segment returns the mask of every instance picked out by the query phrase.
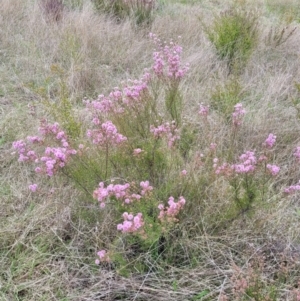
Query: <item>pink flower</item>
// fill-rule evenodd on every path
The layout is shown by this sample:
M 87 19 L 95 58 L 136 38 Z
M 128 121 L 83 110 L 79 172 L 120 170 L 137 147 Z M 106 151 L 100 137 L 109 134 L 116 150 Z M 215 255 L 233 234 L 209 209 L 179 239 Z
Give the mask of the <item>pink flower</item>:
M 207 117 L 209 112 L 209 106 L 206 106 L 202 104 L 200 104 L 200 109 L 198 113 L 200 113 L 198 114 L 204 117 Z
M 42 171 L 42 169 L 40 167 L 36 167 L 35 170 L 36 173 L 41 173 Z
M 154 127 L 152 124 L 150 127 L 150 132 L 153 133 L 154 137 L 159 138 L 163 137 L 163 136 L 167 137 L 168 143 L 168 147 L 170 148 L 174 145 L 175 141 L 180 139 L 179 130 L 176 128 L 175 121 L 172 121 L 172 123 L 167 122 L 158 126 L 159 127 Z
M 36 136 L 28 136 L 27 139 L 29 141 L 32 143 L 37 143 L 42 141 L 42 139 L 40 137 Z
M 181 173 L 182 176 L 186 176 L 187 175 L 187 171 L 186 170 L 182 170 Z
M 141 199 L 141 195 L 137 194 L 132 194 L 131 197 L 131 199 L 134 199 L 139 201 Z
M 272 176 L 276 176 L 279 172 L 280 171 L 280 167 L 279 167 L 275 165 L 267 164 L 267 166 L 266 166 L 269 171 L 270 172 Z
M 186 202 L 184 198 L 181 195 L 177 203 L 174 201 L 174 197 L 171 196 L 168 201 L 168 205 L 170 205 L 166 207 L 162 204 L 160 204 L 159 203 L 158 208 L 160 211 L 158 218 L 162 220 L 166 219 L 168 221 L 173 222 L 171 221 L 176 221 L 176 217 L 182 209 Z
M 139 213 L 135 216 L 132 215 L 134 214 L 129 214 L 126 212 L 124 212 L 123 215 L 124 220 L 122 224 L 118 224 L 117 227 L 118 230 L 123 232 L 124 233 L 131 233 L 138 232 L 144 225 L 143 216 L 142 218 L 142 213 Z
M 110 262 L 110 259 L 108 253 L 107 254 L 106 250 L 101 250 L 97 252 L 97 257 L 98 255 L 99 259 L 96 259 L 95 262 L 98 266 L 100 263 L 101 262 Z
M 153 190 L 153 188 L 154 187 L 150 186 L 149 181 L 142 181 L 141 180 L 140 185 L 142 189 L 141 194 L 144 195 L 148 192 L 149 192 Z
M 60 131 L 56 136 L 57 139 L 60 140 L 65 138 L 66 137 L 64 131 Z
M 104 183 L 100 182 L 98 187 L 93 193 L 93 197 L 99 201 L 100 203 L 100 207 L 103 208 L 105 207 L 105 203 L 106 199 L 110 196 L 114 196 L 117 200 L 121 200 L 124 202 L 128 204 L 132 202 L 129 195 L 128 194 L 129 188 L 130 190 L 130 185 L 131 184 L 127 183 L 123 185 L 121 184 L 117 184 L 115 185 L 111 184 L 106 187 L 104 187 Z
M 242 154 L 239 158 L 241 162 L 238 164 L 234 164 L 230 167 L 238 174 L 243 173 L 245 174 L 250 173 L 254 171 L 256 167 L 257 160 L 254 152 L 250 151 L 245 152 L 247 153 Z
M 234 126 L 240 126 L 242 124 L 243 116 L 244 116 L 246 112 L 241 103 L 239 103 L 234 106 L 234 112 L 232 114 L 232 121 Z
M 300 190 L 300 182 L 299 180 L 298 184 L 289 186 L 290 187 L 285 188 L 284 192 L 288 194 L 291 194 L 295 192 Z
M 261 155 L 258 160 L 258 162 L 268 161 L 267 160 L 268 158 L 264 155 Z
M 274 145 L 276 141 L 276 136 L 271 133 L 270 133 L 266 140 L 265 139 L 264 145 L 268 148 L 272 148 Z
M 227 163 L 226 162 L 218 166 L 216 162 L 215 164 L 214 162 L 213 167 L 215 170 L 215 174 L 220 175 L 229 176 L 231 175 L 233 170 L 232 166 L 231 166 Z
M 215 151 L 217 146 L 217 144 L 215 143 L 211 143 L 210 145 L 210 149 L 211 151 Z
M 162 44 L 160 40 L 153 34 L 151 34 L 150 37 L 158 47 L 159 49 L 153 53 L 153 57 L 154 63 L 152 68 L 155 74 L 159 77 L 163 77 L 168 78 L 172 80 L 181 80 L 189 69 L 188 63 L 183 66 L 182 67 L 181 60 L 182 46 L 178 45 L 171 41 L 169 44 Z
M 135 156 L 139 155 L 142 151 L 140 148 L 136 148 L 138 149 L 134 149 L 133 155 Z
M 92 123 L 96 125 L 99 125 L 100 124 L 100 120 L 96 117 L 94 119 L 93 117 Z
M 36 192 L 36 191 L 38 187 L 38 185 L 36 184 L 31 184 L 30 186 L 29 184 L 29 188 L 32 192 Z
M 94 144 L 101 145 L 103 146 L 108 144 L 113 145 L 117 145 L 127 140 L 127 138 L 118 132 L 116 127 L 111 121 L 107 121 L 107 122 L 100 124 L 102 125 L 97 128 L 92 130 L 89 129 L 87 132 L 87 136 L 92 139 L 93 143 Z

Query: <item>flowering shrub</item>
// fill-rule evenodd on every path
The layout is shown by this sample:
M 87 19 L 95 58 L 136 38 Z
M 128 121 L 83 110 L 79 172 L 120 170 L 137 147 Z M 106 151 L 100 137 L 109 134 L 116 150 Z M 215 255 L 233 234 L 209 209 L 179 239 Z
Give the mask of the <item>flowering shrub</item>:
M 263 145 L 262 154 L 258 157 L 254 151 L 247 151 L 239 156 L 239 162 L 231 164 L 226 162 L 219 164 L 219 158 L 213 158 L 213 167 L 216 175 L 224 177 L 228 179 L 229 183 L 233 189 L 235 197 L 234 198 L 236 204 L 242 211 L 250 209 L 254 201 L 264 189 L 258 190 L 258 185 L 261 181 L 262 175 L 266 180 L 269 176 L 276 177 L 280 171 L 280 167 L 274 164 L 267 163 L 269 160 L 265 152 L 274 146 L 277 137 L 271 133 L 262 145 Z M 237 123 L 233 122 L 233 126 L 241 125 L 240 121 Z M 243 109 L 242 116 L 246 113 Z M 241 110 L 241 106 L 239 106 L 238 112 Z M 237 112 L 235 107 L 234 115 Z M 239 112 L 236 116 L 240 116 Z M 233 120 L 235 119 L 235 116 L 233 115 Z
M 166 108 L 170 115 L 171 119 L 175 121 L 178 126 L 181 120 L 182 101 L 179 89 L 179 85 L 181 80 L 189 69 L 189 64 L 182 66 L 180 58 L 182 51 L 182 47 L 171 41 L 169 45 L 162 43 L 160 39 L 156 35 L 151 33 L 150 37 L 154 42 L 158 49 L 153 53 L 154 64 L 152 68 L 154 72 L 158 77 L 161 81 L 166 82 L 167 89 L 165 91 L 166 95 L 165 100 Z
M 100 243 L 102 250 L 97 253 L 96 263 L 113 262 L 115 267 L 125 273 L 132 270 L 129 266 L 131 262 L 139 263 L 134 269 L 139 269 L 144 266 L 143 256 L 149 252 L 154 260 L 169 257 L 161 255 L 164 251 L 161 246 L 168 243 L 174 247 L 177 235 L 186 220 L 199 220 L 199 214 L 210 221 L 204 230 L 217 229 L 223 221 L 227 223 L 245 214 L 261 202 L 265 201 L 268 190 L 272 189 L 278 194 L 283 192 L 281 188 L 271 187 L 270 182 L 281 173 L 281 168 L 276 165 L 276 137 L 272 132 L 257 146 L 242 150 L 239 143 L 243 138 L 243 129 L 247 120 L 245 116 L 247 112 L 242 102 L 230 102 L 224 106 L 226 120 L 225 131 L 225 139 L 230 143 L 215 140 L 213 113 L 220 113 L 220 107 L 201 104 L 197 113 L 199 122 L 190 123 L 182 118 L 183 104 L 180 89 L 182 81 L 189 67 L 181 63 L 182 48 L 174 42 L 162 43 L 155 35 L 150 34 L 156 48 L 153 57 L 153 65 L 149 70 L 145 70 L 139 80 L 129 80 L 106 95 L 100 95 L 95 99 L 85 99 L 83 111 L 85 119 L 79 121 L 73 113 L 72 108 L 68 106 L 66 117 L 71 116 L 61 123 L 52 123 L 42 120 L 38 135 L 32 136 L 14 142 L 12 146 L 17 153 L 20 164 L 32 163 L 35 174 L 49 178 L 59 173 L 73 181 L 77 188 L 83 192 L 86 200 L 98 202 L 101 212 L 108 214 L 114 224 L 106 243 Z M 202 230 L 198 223 L 184 225 L 190 235 Z M 208 200 L 219 197 L 221 194 L 219 208 L 210 208 Z M 42 184 L 33 183 L 28 186 L 31 193 L 39 193 Z M 287 195 L 300 190 L 300 185 L 296 184 L 285 188 Z M 300 148 L 297 147 L 294 152 L 295 161 L 299 161 Z M 54 109 L 54 116 L 62 116 Z M 216 187 L 221 182 L 222 188 Z
M 107 96 L 100 95 L 94 100 L 84 99 L 86 122 L 78 122 L 72 112 L 72 108 L 68 107 L 67 115 L 73 123 L 81 125 L 77 137 L 68 134 L 58 122 L 51 124 L 43 120 L 37 136 L 30 136 L 25 140 L 14 141 L 13 148 L 19 153 L 19 161 L 23 163 L 33 163 L 35 172 L 50 178 L 59 172 L 75 182 L 78 188 L 97 201 L 102 210 L 110 209 L 116 221 L 114 236 L 125 235 L 139 237 L 139 243 L 142 250 L 146 251 L 149 246 L 158 245 L 160 237 L 167 234 L 166 229 L 171 232 L 173 224 L 180 221 L 179 216 L 186 202 L 177 189 L 173 192 L 180 198 L 177 204 L 170 195 L 173 187 L 167 187 L 168 175 L 173 168 L 172 161 L 180 159 L 179 142 L 181 138 L 180 117 L 178 105 L 180 83 L 189 68 L 181 64 L 182 47 L 173 42 L 162 44 L 156 35 L 150 34 L 157 48 L 154 54 L 154 62 L 151 70 L 146 70 L 139 80 L 130 80 L 119 87 L 114 88 Z M 118 264 L 117 247 L 112 240 L 112 251 L 101 250 L 97 253 L 98 257 L 96 263 L 113 261 Z M 164 112 L 157 110 L 158 99 L 157 92 L 165 101 L 166 107 Z M 30 184 L 29 189 L 33 192 L 38 192 L 38 184 Z M 169 199 L 167 206 L 162 203 Z M 178 170 L 178 178 L 182 174 Z M 63 124 L 68 125 L 68 119 Z M 53 116 L 57 116 L 57 109 Z

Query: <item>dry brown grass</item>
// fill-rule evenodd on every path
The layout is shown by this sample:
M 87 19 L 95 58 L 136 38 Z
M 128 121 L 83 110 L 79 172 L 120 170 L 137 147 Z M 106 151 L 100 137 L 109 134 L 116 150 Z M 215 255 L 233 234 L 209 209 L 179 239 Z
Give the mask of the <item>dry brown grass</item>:
M 32 171 L 15 160 L 12 154 L 11 143 L 33 133 L 45 113 L 39 103 L 40 99 L 39 91 L 42 87 L 54 101 L 58 99 L 57 79 L 51 71 L 51 66 L 62 68 L 71 100 L 80 112 L 82 97 L 92 97 L 109 91 L 123 80 L 138 77 L 151 63 L 152 45 L 147 36 L 150 30 L 165 40 L 181 36 L 180 42 L 184 51 L 184 61 L 190 63 L 191 69 L 182 86 L 185 105 L 186 120 L 199 125 L 199 129 L 205 133 L 194 113 L 200 102 L 210 104 L 213 89 L 228 80 L 226 64 L 219 60 L 203 31 L 199 17 L 209 25 L 214 14 L 227 7 L 228 3 L 224 1 L 202 1 L 192 6 L 178 3 L 166 4 L 156 16 L 151 28 L 136 30 L 128 20 L 118 24 L 106 16 L 95 13 L 91 4 L 86 2 L 81 10 L 65 10 L 60 22 L 48 22 L 37 1 L 2 0 L 0 4 L 0 263 L 0 300 L 6 301 L 17 300 L 70 300 L 74 301 L 119 300 L 191 300 L 207 289 L 208 293 L 202 300 L 218 300 L 222 291 L 231 292 L 230 278 L 233 272 L 232 262 L 246 270 L 248 261 L 255 256 L 258 249 L 267 252 L 273 247 L 279 251 L 293 250 L 294 266 L 290 272 L 290 277 L 282 286 L 282 300 L 293 300 L 283 295 L 299 280 L 298 265 L 300 260 L 299 241 L 299 201 L 297 197 L 287 200 L 272 194 L 272 185 L 283 183 L 295 184 L 300 178 L 299 168 L 294 168 L 292 152 L 299 143 L 300 125 L 296 110 L 292 106 L 291 97 L 298 97 L 293 83 L 300 82 L 299 56 L 300 28 L 298 22 L 291 23 L 296 29 L 292 36 L 280 45 L 266 44 L 266 38 L 273 26 L 281 26 L 267 13 L 267 9 L 257 2 L 262 9 L 260 28 L 261 39 L 257 48 L 239 79 L 246 95 L 242 100 L 247 111 L 245 126 L 241 129 L 238 152 L 259 147 L 271 131 L 277 135 L 276 163 L 282 167 L 282 174 L 269 188 L 270 197 L 262 210 L 258 209 L 252 217 L 242 216 L 231 224 L 222 225 L 217 234 L 211 230 L 210 216 L 217 211 L 222 211 L 227 201 L 222 199 L 227 187 L 221 180 L 211 183 L 214 193 L 209 194 L 209 199 L 203 200 L 207 205 L 205 211 L 195 210 L 195 217 L 185 217 L 187 224 L 190 218 L 198 218 L 198 225 L 193 232 L 193 237 L 183 229 L 179 258 L 185 262 L 185 267 L 160 266 L 159 262 L 149 261 L 149 272 L 143 275 L 137 274 L 127 278 L 116 275 L 113 266 L 95 267 L 94 262 L 95 251 L 109 241 L 111 221 L 109 215 L 102 214 L 96 205 L 88 203 L 75 189 L 70 182 L 62 178 L 53 179 L 53 184 L 39 179 L 43 189 L 37 197 L 28 191 L 28 185 L 37 179 Z M 212 136 L 220 146 L 229 138 L 222 119 L 211 118 Z M 266 274 L 270 277 L 277 272 L 273 259 L 267 263 Z M 199 141 L 199 145 L 205 145 L 205 134 Z M 200 171 L 191 166 L 196 176 L 200 175 Z M 103 218 L 107 227 L 102 227 L 99 223 Z M 194 235 L 201 228 L 203 233 Z

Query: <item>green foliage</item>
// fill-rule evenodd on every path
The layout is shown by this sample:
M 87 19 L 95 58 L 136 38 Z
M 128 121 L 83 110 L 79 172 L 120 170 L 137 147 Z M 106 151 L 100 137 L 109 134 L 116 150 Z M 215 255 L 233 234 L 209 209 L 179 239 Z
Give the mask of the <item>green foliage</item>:
M 144 2 L 136 0 L 131 8 L 131 15 L 132 15 L 134 19 L 134 23 L 138 26 L 149 25 L 153 22 L 154 18 L 155 2 L 155 0 L 152 0 L 152 3 L 148 4 L 144 4 L 142 3 Z
M 179 144 L 178 146 L 180 150 L 181 154 L 184 159 L 184 160 L 188 160 L 190 158 L 191 154 L 191 152 L 193 149 L 197 140 L 197 135 L 199 134 L 198 130 L 195 126 L 188 124 L 184 124 L 186 125 L 183 125 L 181 130 Z
M 278 15 L 287 23 L 292 23 L 293 21 L 300 22 L 300 5 L 299 1 L 295 0 L 286 1 L 280 0 L 267 0 L 266 2 L 266 6 L 269 11 Z
M 171 118 L 171 120 L 175 121 L 177 125 L 180 125 L 181 121 L 182 103 L 182 96 L 180 95 L 179 88 L 176 82 L 166 91 L 165 102 L 166 108 Z
M 62 76 L 66 76 L 66 70 L 67 70 L 73 65 L 79 65 L 82 61 L 81 46 L 81 42 L 79 38 L 75 33 L 70 30 L 66 30 L 64 33 L 62 40 L 61 40 L 59 45 L 59 49 L 61 60 L 61 66 L 53 65 L 52 68 L 52 72 L 57 75 L 58 75 L 60 79 Z
M 148 25 L 152 23 L 153 17 L 153 13 L 155 6 L 155 2 L 154 0 L 147 3 L 146 1 L 134 0 L 127 1 L 121 0 L 93 0 L 94 5 L 97 10 L 101 12 L 107 13 L 115 18 L 119 21 L 129 17 L 133 20 L 136 26 L 144 25 Z
M 81 125 L 75 116 L 74 107 L 69 97 L 69 93 L 67 88 L 65 76 L 64 71 L 56 65 L 52 65 L 52 73 L 58 76 L 58 89 L 57 93 L 58 99 L 52 99 L 45 89 L 43 88 L 36 90 L 36 91 L 42 98 L 45 107 L 48 111 L 51 116 L 59 123 L 60 123 L 70 138 L 75 141 L 80 137 L 81 133 Z
M 200 300 L 202 300 L 205 296 L 209 294 L 211 292 L 207 289 L 205 290 L 204 290 L 199 293 L 192 298 L 193 301 Z
M 123 0 L 93 0 L 92 3 L 93 1 L 95 7 L 98 11 L 108 13 L 119 19 L 123 19 L 124 17 L 128 16 L 129 12 L 129 7 L 126 5 L 125 5 Z
M 213 91 L 211 95 L 211 105 L 212 109 L 216 110 L 220 115 L 224 117 L 227 122 L 229 122 L 235 105 L 238 103 L 242 102 L 243 94 L 242 87 L 240 83 L 237 79 L 234 78 L 229 80 L 223 85 L 216 86 Z
M 241 7 L 234 7 L 215 17 L 211 27 L 203 26 L 209 40 L 213 44 L 220 59 L 226 60 L 229 69 L 229 73 L 238 73 L 243 69 L 246 64 L 258 41 L 258 28 L 257 30 L 258 19 L 257 14 L 253 11 L 248 11 Z
M 94 157 L 89 154 L 84 154 L 77 158 L 70 163 L 64 171 L 65 175 L 66 175 L 72 180 L 79 190 L 83 191 L 90 200 L 92 199 L 92 193 L 94 189 L 98 186 L 99 182 L 103 181 L 105 177 L 105 174 L 111 174 L 105 168 L 105 158 L 94 153 L 93 152 Z
M 295 83 L 295 86 L 296 90 L 295 95 L 291 98 L 293 107 L 296 109 L 297 113 L 297 116 L 299 120 L 300 118 L 300 83 Z
M 258 193 L 257 188 L 257 184 L 252 175 L 247 175 L 247 174 L 242 177 L 234 178 L 234 179 L 230 181 L 231 186 L 233 189 L 233 197 L 235 206 L 235 210 L 237 214 L 244 213 L 250 210 L 253 204 L 256 200 Z

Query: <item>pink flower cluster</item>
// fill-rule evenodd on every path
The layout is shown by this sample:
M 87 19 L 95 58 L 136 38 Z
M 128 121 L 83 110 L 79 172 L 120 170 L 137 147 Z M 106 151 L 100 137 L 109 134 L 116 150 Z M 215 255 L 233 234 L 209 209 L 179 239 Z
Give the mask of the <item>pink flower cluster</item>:
M 89 101 L 91 100 L 85 100 L 83 101 L 87 108 L 93 109 L 96 112 L 107 113 L 113 111 L 114 107 L 114 99 L 119 100 L 117 99 L 122 98 L 122 93 L 118 90 L 119 91 L 115 91 L 111 92 L 110 97 L 105 97 L 103 94 L 97 96 L 99 97 L 95 100 Z
M 140 183 L 140 187 L 142 188 L 141 195 L 145 195 L 154 189 L 152 188 L 154 187 L 150 186 L 149 181 L 143 181 L 141 182 Z
M 158 208 L 160 211 L 158 218 L 161 220 L 166 220 L 170 222 L 172 221 L 176 221 L 176 217 L 182 209 L 186 202 L 186 201 L 181 195 L 177 203 L 174 201 L 174 197 L 171 196 L 168 201 L 168 205 L 170 205 L 166 207 L 162 204 L 160 204 L 159 203 Z
M 279 172 L 280 171 L 280 167 L 279 167 L 276 165 L 267 164 L 267 166 L 266 166 L 269 171 L 270 172 L 272 176 L 276 176 Z
M 300 190 L 300 182 L 299 180 L 298 184 L 289 186 L 290 187 L 285 188 L 284 192 L 288 194 L 291 194 L 295 192 Z
M 50 176 L 53 176 L 54 172 L 59 166 L 60 168 L 64 167 L 70 154 L 74 155 L 78 152 L 75 150 L 69 150 L 65 148 L 59 147 L 46 147 L 45 154 L 46 156 L 41 157 L 40 160 L 42 163 L 43 161 L 46 169 L 46 173 Z M 38 173 L 42 172 L 44 170 L 40 167 L 38 167 L 34 170 Z
M 99 201 L 100 203 L 100 207 L 103 208 L 105 207 L 105 201 L 110 197 L 114 197 L 118 200 L 122 201 L 126 204 L 129 204 L 135 201 L 139 201 L 142 197 L 143 196 L 147 195 L 147 194 L 154 189 L 151 185 L 150 187 L 149 181 L 142 181 L 140 184 L 141 190 L 140 194 L 132 193 L 130 193 L 130 185 L 129 183 L 123 184 L 125 185 L 119 184 L 111 184 L 106 187 L 105 187 L 103 182 L 99 182 L 99 186 L 93 193 L 93 197 Z
M 257 160 L 254 152 L 250 151 L 247 151 L 239 157 L 240 163 L 236 164 L 232 164 L 224 163 L 220 165 L 218 165 L 219 160 L 217 159 L 219 158 L 214 158 L 213 163 L 213 167 L 215 170 L 215 174 L 220 175 L 231 176 L 233 173 L 238 174 L 246 174 L 254 172 L 254 171 L 256 167 Z
M 176 127 L 174 120 L 171 124 L 168 122 L 165 123 L 157 127 L 154 127 L 152 124 L 150 127 L 150 132 L 153 133 L 154 137 L 159 138 L 166 136 L 168 141 L 168 147 L 170 148 L 174 145 L 175 141 L 180 139 L 179 131 Z
M 37 192 L 36 191 L 38 187 L 38 185 L 36 184 L 31 184 L 31 186 L 30 184 L 28 188 L 33 192 Z
M 211 143 L 210 146 L 210 150 L 212 151 L 216 151 L 217 145 L 216 143 Z
M 187 174 L 187 170 L 182 170 L 180 174 L 185 177 Z
M 155 74 L 159 76 L 167 77 L 171 79 L 179 79 L 183 78 L 186 73 L 189 69 L 188 63 L 182 67 L 181 64 L 181 59 L 182 47 L 172 41 L 168 44 L 170 45 L 164 44 L 164 46 L 154 33 L 150 33 L 150 37 L 158 47 L 158 51 L 155 51 L 153 55 L 154 63 L 152 68 Z
M 37 156 L 33 150 L 28 149 L 26 142 L 25 142 L 22 140 L 17 140 L 19 141 L 14 141 L 12 145 L 13 149 L 17 150 L 19 155 L 19 157 L 18 161 L 21 162 L 29 161 L 29 160 L 33 161 L 38 158 L 37 157 Z
M 240 126 L 242 123 L 243 118 L 246 112 L 241 103 L 239 103 L 234 106 L 234 112 L 232 114 L 232 121 L 234 126 Z
M 141 103 L 144 97 L 148 90 L 148 82 L 150 78 L 150 74 L 146 73 L 145 73 L 142 80 L 136 80 L 132 81 L 133 85 L 128 85 L 124 87 L 123 94 L 124 94 L 123 103 L 128 106 L 133 106 L 133 105 Z
M 254 152 L 250 151 L 245 152 L 247 153 L 242 154 L 239 158 L 241 162 L 238 164 L 234 164 L 231 166 L 233 170 L 236 174 L 246 174 L 250 173 L 254 171 L 256 166 L 257 160 Z
M 100 263 L 101 262 L 110 262 L 110 259 L 108 253 L 107 254 L 106 250 L 101 250 L 97 252 L 97 257 L 98 255 L 99 259 L 96 259 L 95 262 L 98 266 Z
M 215 173 L 218 175 L 230 176 L 234 174 L 248 174 L 252 173 L 256 170 L 257 164 L 263 162 L 267 161 L 267 157 L 264 155 L 260 156 L 258 160 L 254 152 L 250 151 L 247 151 L 239 157 L 240 163 L 235 164 L 231 164 L 225 163 L 218 165 L 219 160 L 218 158 L 214 158 L 213 163 L 213 168 L 215 169 Z M 268 171 L 272 176 L 276 176 L 279 172 L 280 171 L 280 167 L 276 165 L 268 164 L 267 163 L 266 167 Z
M 93 100 L 84 100 L 86 107 L 93 110 L 95 114 L 100 113 L 103 117 L 103 114 L 111 113 L 120 114 L 124 112 L 126 107 L 130 107 L 140 105 L 142 104 L 145 97 L 148 93 L 148 83 L 151 77 L 151 75 L 147 72 L 145 72 L 141 80 L 129 80 L 127 85 L 121 90 L 116 86 L 113 91 L 112 90 L 108 96 L 99 95 L 97 99 Z
M 274 134 L 270 133 L 264 143 L 264 145 L 268 148 L 272 148 L 274 145 L 276 141 L 276 136 Z
M 229 164 L 225 162 L 220 165 L 218 165 L 218 158 L 214 158 L 213 163 L 213 167 L 215 170 L 215 174 L 219 175 L 230 176 L 232 175 L 232 166 Z
M 206 118 L 208 116 L 209 110 L 209 106 L 206 106 L 202 104 L 200 104 L 200 108 L 198 113 L 200 113 L 198 114 Z
M 135 149 L 134 148 L 133 155 L 135 156 L 139 156 L 141 152 L 142 154 L 143 150 L 139 148 Z
M 129 214 L 126 212 L 124 212 L 123 215 L 122 214 L 124 220 L 122 224 L 118 224 L 117 227 L 118 230 L 123 232 L 124 233 L 133 233 L 139 231 L 143 227 L 144 223 L 142 213 L 138 213 L 135 217 L 133 214 Z
M 96 129 L 90 130 L 90 128 L 87 132 L 87 136 L 92 139 L 93 144 L 105 146 L 108 145 L 117 145 L 127 140 L 127 138 L 118 132 L 116 127 L 111 121 L 107 121 L 107 122 L 102 123 L 100 127 Z M 97 126 L 100 122 L 98 118 L 94 118 L 93 123 Z
M 17 141 L 13 142 L 13 148 L 18 151 L 19 155 L 19 162 L 31 161 L 39 165 L 34 169 L 38 173 L 45 173 L 49 176 L 53 176 L 56 170 L 65 166 L 70 156 L 70 155 L 74 155 L 78 152 L 74 149 L 70 148 L 65 132 L 61 130 L 58 123 L 47 124 L 44 120 L 39 130 L 43 137 L 33 136 L 28 136 L 27 141 L 32 144 L 36 144 L 41 145 L 45 142 L 43 141 L 50 136 L 54 141 L 58 142 L 61 146 L 50 147 L 46 147 L 44 151 L 44 155 L 39 155 L 33 150 L 29 147 L 27 143 L 22 140 Z
M 128 191 L 131 185 L 127 183 L 123 185 L 119 184 L 115 185 L 111 184 L 106 187 L 104 187 L 104 183 L 100 182 L 98 187 L 93 193 L 93 197 L 99 201 L 100 203 L 100 207 L 103 208 L 105 207 L 105 202 L 108 197 L 112 197 L 113 196 L 118 200 L 124 200 L 127 195 L 128 195 Z

